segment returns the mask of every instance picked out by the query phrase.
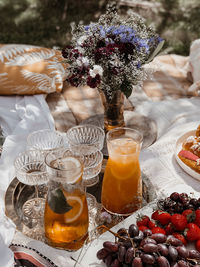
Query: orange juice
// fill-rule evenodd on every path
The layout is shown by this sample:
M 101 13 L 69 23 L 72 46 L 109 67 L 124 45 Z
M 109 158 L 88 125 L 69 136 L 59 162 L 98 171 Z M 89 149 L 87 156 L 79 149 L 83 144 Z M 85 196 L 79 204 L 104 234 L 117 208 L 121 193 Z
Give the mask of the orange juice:
M 124 137 L 113 139 L 108 142 L 108 146 L 109 158 L 106 167 L 103 180 L 102 193 L 101 199 L 103 207 L 108 211 L 115 214 L 126 215 L 130 214 L 136 210 L 141 207 L 142 199 L 142 195 L 141 174 L 139 160 L 140 144 L 131 138 L 124 136 Z
M 54 247 L 70 250 L 77 250 L 83 245 L 85 240 L 87 237 L 89 221 L 88 213 L 88 209 L 84 185 L 82 180 L 83 166 L 82 159 L 67 150 L 64 154 L 62 149 L 52 152 L 47 155 L 46 160 L 47 173 L 49 174 L 48 191 L 45 207 L 44 220 L 45 234 L 48 244 Z
M 68 203 L 72 208 L 71 210 L 65 213 L 61 214 L 56 213 L 49 207 L 48 202 L 46 202 L 45 213 L 45 234 L 49 244 L 55 247 L 59 247 L 64 248 L 70 250 L 74 250 L 78 249 L 82 246 L 84 242 L 87 237 L 88 225 L 88 210 L 86 197 L 84 192 L 82 192 L 76 189 L 75 191 L 71 193 L 64 191 L 63 192 L 65 196 Z

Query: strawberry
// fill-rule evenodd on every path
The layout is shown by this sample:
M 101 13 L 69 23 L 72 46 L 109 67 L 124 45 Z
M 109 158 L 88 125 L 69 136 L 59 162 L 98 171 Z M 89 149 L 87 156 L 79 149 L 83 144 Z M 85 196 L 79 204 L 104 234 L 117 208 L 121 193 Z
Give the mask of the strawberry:
M 153 212 L 151 216 L 151 217 L 153 220 L 157 220 L 158 213 L 163 211 L 161 210 L 157 210 Z
M 156 227 L 156 223 L 151 220 L 148 222 L 148 228 L 151 229 L 155 227 Z
M 137 219 L 137 223 L 136 221 L 138 227 L 141 226 L 148 226 L 148 221 L 149 223 L 150 219 L 147 215 L 141 215 L 143 216 L 139 216 Z
M 186 228 L 187 224 L 187 220 L 185 216 L 181 214 L 173 214 L 171 217 L 171 222 L 175 228 L 175 229 L 179 231 L 183 231 Z
M 192 153 L 192 152 L 184 150 L 181 150 L 178 155 L 179 155 L 185 158 L 190 160 L 195 161 L 198 159 L 199 159 L 199 157 Z
M 188 223 L 193 222 L 195 220 L 196 216 L 195 211 L 194 211 L 190 209 L 187 209 L 183 211 L 182 214 L 182 215 L 186 217 Z
M 159 211 L 157 215 L 157 221 L 161 223 L 163 225 L 164 225 L 168 224 L 171 220 L 171 215 L 167 212 L 163 211 Z
M 197 225 L 193 223 L 189 223 L 187 226 L 187 227 L 184 232 L 185 236 L 188 241 L 195 241 L 199 239 L 200 239 L 200 229 Z
M 187 243 L 187 242 L 185 238 L 182 234 L 178 233 L 173 233 L 172 235 L 176 238 L 180 240 L 186 247 Z
M 151 229 L 152 233 L 152 234 L 159 233 L 166 234 L 165 230 L 163 228 L 159 227 L 155 227 Z
M 142 225 L 138 227 L 139 230 L 143 232 L 144 230 L 149 229 L 147 226 Z
M 199 209 L 195 211 L 196 219 L 195 217 L 194 223 L 200 227 L 200 210 Z
M 196 250 L 200 252 L 200 239 L 196 241 L 195 246 Z
M 172 235 L 170 234 L 174 233 L 175 229 L 174 231 L 174 225 L 173 227 L 172 223 L 168 223 L 170 224 L 166 225 L 164 229 L 166 233 L 166 235 Z

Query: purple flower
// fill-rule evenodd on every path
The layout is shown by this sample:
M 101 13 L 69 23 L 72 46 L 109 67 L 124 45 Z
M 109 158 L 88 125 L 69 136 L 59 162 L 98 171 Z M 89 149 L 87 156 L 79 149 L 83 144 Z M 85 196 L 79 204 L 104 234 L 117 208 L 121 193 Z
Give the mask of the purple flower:
M 98 73 L 93 79 L 91 76 L 88 76 L 87 81 L 87 85 L 91 87 L 91 88 L 95 88 L 99 85 L 101 81 L 100 76 Z
M 67 80 L 72 86 L 77 87 L 80 85 L 81 77 L 81 76 L 76 74 L 72 74 Z

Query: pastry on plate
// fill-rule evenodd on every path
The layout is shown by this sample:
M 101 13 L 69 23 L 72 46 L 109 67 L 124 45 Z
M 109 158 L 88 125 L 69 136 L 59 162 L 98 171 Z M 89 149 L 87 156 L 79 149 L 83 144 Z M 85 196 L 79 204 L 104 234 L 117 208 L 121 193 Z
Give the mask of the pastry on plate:
M 196 130 L 195 135 L 192 135 L 187 138 L 183 143 L 182 145 L 182 149 L 178 154 L 178 156 L 184 163 L 185 164 L 195 171 L 199 173 L 200 173 L 200 125 L 199 125 Z

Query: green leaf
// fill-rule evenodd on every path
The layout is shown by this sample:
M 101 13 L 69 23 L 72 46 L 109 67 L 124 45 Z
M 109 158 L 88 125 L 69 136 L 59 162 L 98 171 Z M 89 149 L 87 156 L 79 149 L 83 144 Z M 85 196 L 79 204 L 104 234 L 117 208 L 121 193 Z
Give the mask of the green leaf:
M 62 190 L 60 188 L 56 188 L 48 193 L 48 204 L 52 211 L 58 214 L 63 214 L 67 212 L 73 208 L 68 204 L 68 203 L 64 195 Z
M 121 90 L 127 98 L 131 95 L 132 91 L 132 85 L 128 80 L 124 80 L 121 85 Z
M 146 62 L 144 63 L 148 63 L 154 59 L 154 58 L 159 52 L 162 48 L 164 44 L 165 41 L 164 40 L 160 42 L 157 47 Z

